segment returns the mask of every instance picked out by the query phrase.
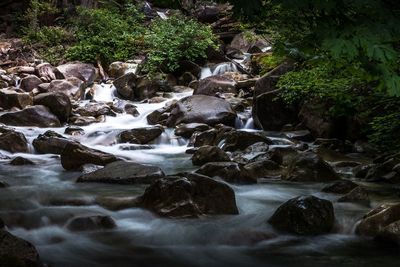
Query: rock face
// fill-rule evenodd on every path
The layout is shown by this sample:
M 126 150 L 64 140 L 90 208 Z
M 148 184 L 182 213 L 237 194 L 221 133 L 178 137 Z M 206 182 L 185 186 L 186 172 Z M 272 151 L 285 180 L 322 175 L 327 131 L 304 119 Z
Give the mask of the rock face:
M 61 122 L 67 122 L 72 110 L 72 105 L 70 100 L 68 96 L 63 93 L 57 92 L 55 93 L 46 93 L 38 94 L 38 95 L 34 97 L 34 104 L 37 105 L 42 105 L 48 107 L 53 114 L 56 115 Z
M 233 80 L 221 75 L 214 75 L 216 76 L 211 76 L 201 80 L 199 82 L 197 89 L 195 89 L 193 94 L 196 95 L 203 95 L 214 96 L 218 93 L 236 93 L 236 82 Z
M 334 212 L 332 202 L 312 196 L 301 196 L 289 200 L 279 207 L 268 221 L 272 225 L 279 230 L 301 235 L 316 235 L 330 232 L 334 224 Z
M 186 97 L 180 100 L 175 104 L 171 107 L 170 112 L 166 121 L 166 125 L 169 127 L 175 126 L 181 123 L 204 123 L 210 125 L 215 125 L 220 123 L 228 125 L 234 125 L 236 117 L 236 114 L 233 110 L 229 103 L 222 99 L 210 96 L 200 95 L 196 95 L 192 96 Z M 167 109 L 165 112 L 169 111 Z
M 78 217 L 74 218 L 68 223 L 67 228 L 72 231 L 88 231 L 101 230 L 112 229 L 116 227 L 116 223 L 115 222 L 110 216 L 98 215 L 94 215 L 92 216 L 82 217 Z
M 96 78 L 96 68 L 92 65 L 79 62 L 70 62 L 72 63 L 68 63 L 58 66 L 56 69 L 56 75 L 58 79 L 66 79 L 72 77 L 78 78 L 79 79 L 84 82 L 88 85 L 93 83 Z
M 75 141 L 71 140 L 70 140 L 57 133 L 53 131 L 47 131 L 43 134 L 41 134 L 36 138 L 34 139 L 32 143 L 35 149 L 38 153 L 45 154 L 58 154 L 60 155 L 63 151 L 68 143 L 75 143 Z
M 231 214 L 238 214 L 238 210 L 236 204 L 234 191 L 226 184 L 214 180 L 206 176 L 191 174 L 187 174 L 182 177 L 166 177 L 158 180 L 153 183 L 138 200 L 138 205 L 154 212 L 161 216 L 178 218 L 191 217 L 198 217 L 202 215 Z
M 305 152 L 299 154 L 293 158 L 289 164 L 287 171 L 283 178 L 290 181 L 305 182 L 327 182 L 340 179 L 339 175 L 335 172 L 331 166 L 327 163 L 318 155 L 312 152 Z
M 11 234 L 4 229 L 0 229 L 0 266 L 21 267 L 40 267 L 39 256 L 37 251 L 34 246 L 30 243 Z
M 144 127 L 142 128 L 136 128 L 131 130 L 127 130 L 122 132 L 117 136 L 118 142 L 123 143 L 144 144 L 146 144 L 152 141 L 157 138 L 162 134 L 163 130 L 161 127 Z
M 14 107 L 20 108 L 24 108 L 29 105 L 33 105 L 32 97 L 27 93 L 20 93 L 13 90 L 7 89 L 1 89 L 0 92 L 0 108 L 6 109 L 10 109 Z
M 9 131 L 7 130 L 3 133 L 2 134 L 0 130 L 0 150 L 4 150 L 8 151 L 12 153 L 19 153 L 17 152 L 27 153 L 28 151 L 28 144 L 27 140 L 24 135 L 25 134 L 15 131 L 11 130 Z
M 155 166 L 145 165 L 131 162 L 119 161 L 108 164 L 103 168 L 90 173 L 84 174 L 77 179 L 77 182 L 96 182 L 103 183 L 126 184 L 135 184 L 140 183 L 149 184 L 153 182 L 157 179 L 164 177 L 165 175 L 161 169 Z
M 0 122 L 8 125 L 19 126 L 26 126 L 47 127 L 60 127 L 61 124 L 58 118 L 52 113 L 50 111 L 47 107 L 41 105 L 37 105 L 32 107 L 28 107 L 20 111 L 6 113 L 0 116 Z
M 103 166 L 109 163 L 116 161 L 118 159 L 114 155 L 97 150 L 89 148 L 78 143 L 68 143 L 65 147 L 61 154 L 61 163 L 64 169 L 69 170 L 77 169 L 85 164 L 90 164 L 101 165 Z
M 29 75 L 22 79 L 21 78 L 21 83 L 20 85 L 21 89 L 27 92 L 31 92 L 32 90 L 36 88 L 42 83 L 43 83 L 37 76 L 33 75 Z
M 211 162 L 225 162 L 230 161 L 228 154 L 219 148 L 214 146 L 204 146 L 197 149 L 191 159 L 193 164 L 194 165 L 198 165 L 200 166 L 206 163 Z

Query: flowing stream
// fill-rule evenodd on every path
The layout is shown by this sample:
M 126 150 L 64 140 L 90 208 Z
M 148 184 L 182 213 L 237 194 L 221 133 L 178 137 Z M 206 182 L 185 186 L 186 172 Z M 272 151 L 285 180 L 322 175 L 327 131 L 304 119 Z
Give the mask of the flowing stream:
M 54 267 L 91 266 L 138 266 L 142 267 L 217 266 L 346 266 L 399 266 L 400 260 L 396 251 L 375 247 L 374 243 L 353 234 L 355 223 L 371 208 L 355 204 L 334 202 L 336 221 L 336 228 L 333 234 L 311 237 L 287 235 L 274 231 L 267 221 L 277 207 L 290 198 L 302 195 L 311 194 L 334 201 L 338 196 L 323 193 L 319 193 L 324 184 L 302 184 L 278 182 L 271 182 L 252 185 L 231 185 L 235 192 L 240 215 L 207 217 L 199 219 L 169 219 L 157 217 L 148 211 L 138 208 L 111 211 L 94 204 L 94 200 L 103 197 L 131 197 L 143 194 L 145 185 L 76 184 L 75 180 L 81 173 L 64 171 L 57 156 L 51 155 L 19 154 L 2 153 L 11 157 L 19 155 L 35 160 L 36 166 L 10 166 L 7 161 L 0 162 L 0 178 L 11 186 L 0 190 L 0 217 L 6 221 L 12 233 L 33 243 L 38 250 L 44 263 Z M 74 137 L 83 144 L 136 162 L 157 165 L 168 174 L 194 170 L 189 155 L 185 153 L 189 141 L 174 136 L 172 129 L 168 130 L 151 144 L 152 149 L 122 149 L 128 144 L 114 144 L 115 136 L 121 130 L 147 126 L 146 115 L 163 106 L 164 102 L 157 104 L 147 104 L 135 103 L 141 116 L 136 117 L 126 114 L 119 114 L 115 117 L 107 117 L 105 122 L 82 127 L 86 134 Z M 71 232 L 64 226 L 76 215 L 108 214 L 116 221 L 117 227 L 111 230 L 80 232 Z M 113 86 L 99 85 L 94 98 L 99 101 L 113 101 Z M 30 142 L 40 134 L 50 129 L 21 127 L 15 127 L 27 136 Z M 254 122 L 250 119 L 238 125 L 245 130 L 252 130 Z M 175 94 L 174 99 L 179 99 L 192 93 Z M 374 199 L 372 206 L 378 205 L 383 199 Z M 53 128 L 62 135 L 65 128 Z

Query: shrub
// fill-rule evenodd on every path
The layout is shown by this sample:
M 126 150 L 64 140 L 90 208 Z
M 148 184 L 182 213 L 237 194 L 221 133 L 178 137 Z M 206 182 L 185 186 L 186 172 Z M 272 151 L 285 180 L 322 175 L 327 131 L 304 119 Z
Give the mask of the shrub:
M 148 59 L 145 68 L 149 73 L 154 73 L 158 71 L 173 71 L 179 67 L 179 62 L 183 60 L 195 60 L 201 58 L 205 58 L 207 49 L 210 47 L 217 49 L 216 39 L 210 27 L 193 20 L 180 16 L 172 16 L 166 20 L 158 19 L 152 23 L 145 39 L 146 44 L 148 47 Z

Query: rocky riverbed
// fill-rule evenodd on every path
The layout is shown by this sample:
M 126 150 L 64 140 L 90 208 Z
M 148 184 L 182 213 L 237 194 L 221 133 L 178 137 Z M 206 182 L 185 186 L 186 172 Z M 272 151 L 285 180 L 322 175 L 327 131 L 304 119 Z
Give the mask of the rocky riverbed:
M 399 266 L 398 247 L 400 240 L 400 155 L 379 153 L 366 142 L 354 140 L 348 126 L 343 133 L 340 122 L 326 121 L 318 111 L 322 108 L 308 103 L 301 107 L 288 107 L 274 100 L 277 93 L 274 87 L 277 77 L 289 69 L 291 64 L 285 63 L 261 78 L 242 73 L 246 66 L 242 60 L 212 62 L 203 67 L 191 62 L 181 63 L 186 69 L 180 73 L 152 79 L 139 74 L 140 60 L 112 63 L 108 70 L 110 78 L 104 77 L 94 65 L 71 61 L 57 67 L 28 56 L 20 40 L 12 39 L 0 41 L 2 64 L 0 74 L 0 266 L 267 266 L 355 266 Z M 238 34 L 229 47 L 239 53 L 269 50 L 267 41 L 243 45 Z M 342 139 L 333 138 L 339 132 Z

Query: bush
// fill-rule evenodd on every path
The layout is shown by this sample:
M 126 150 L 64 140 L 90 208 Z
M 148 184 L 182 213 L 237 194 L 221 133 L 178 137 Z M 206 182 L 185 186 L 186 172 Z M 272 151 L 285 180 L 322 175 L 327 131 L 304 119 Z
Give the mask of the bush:
M 146 44 L 148 47 L 148 59 L 145 68 L 149 73 L 154 73 L 158 71 L 174 71 L 179 67 L 179 63 L 183 60 L 194 60 L 206 57 L 206 52 L 209 47 L 217 49 L 216 39 L 210 27 L 193 20 L 180 16 L 172 16 L 166 20 L 158 19 L 152 23 L 148 32 L 146 35 Z

